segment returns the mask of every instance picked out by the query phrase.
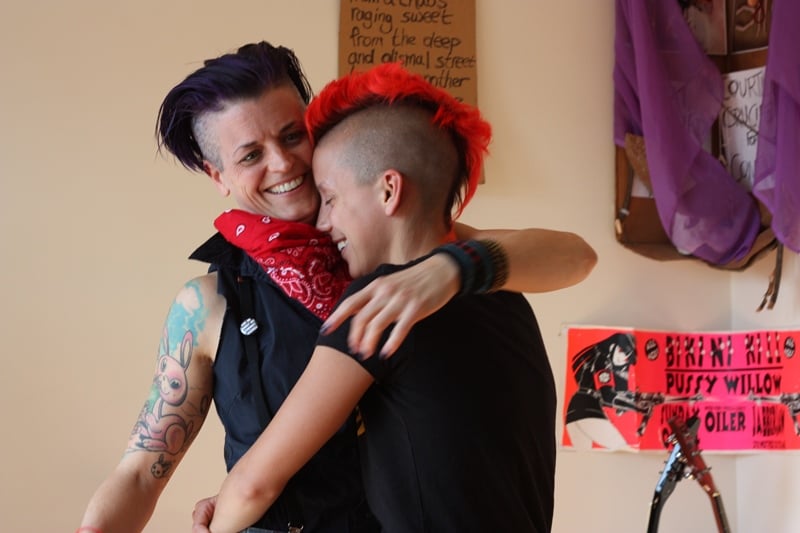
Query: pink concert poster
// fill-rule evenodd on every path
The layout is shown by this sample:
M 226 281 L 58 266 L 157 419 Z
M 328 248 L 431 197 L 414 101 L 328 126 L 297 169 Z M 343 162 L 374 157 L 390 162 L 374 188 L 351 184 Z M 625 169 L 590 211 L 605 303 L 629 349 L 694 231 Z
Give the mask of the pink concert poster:
M 795 357 L 796 343 L 800 330 L 776 330 L 701 332 L 662 331 L 604 327 L 568 327 L 567 334 L 563 446 L 572 449 L 629 450 L 664 450 L 671 434 L 669 421 L 673 416 L 685 420 L 692 415 L 698 415 L 700 423 L 697 435 L 699 447 L 705 451 L 740 452 L 800 449 L 800 357 Z

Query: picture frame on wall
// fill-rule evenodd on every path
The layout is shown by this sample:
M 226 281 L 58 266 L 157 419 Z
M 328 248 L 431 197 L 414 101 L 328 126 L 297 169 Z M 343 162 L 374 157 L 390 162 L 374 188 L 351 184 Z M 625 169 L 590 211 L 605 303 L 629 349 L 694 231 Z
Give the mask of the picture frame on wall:
M 728 54 L 728 39 L 727 26 L 728 22 L 727 11 L 727 4 L 729 0 L 685 0 L 680 2 L 683 12 L 684 19 L 706 54 L 722 56 Z
M 706 55 L 719 70 L 724 91 L 721 112 L 711 127 L 703 148 L 715 157 L 744 188 L 751 188 L 758 137 L 760 109 L 769 36 L 772 0 L 676 0 L 683 16 Z M 638 254 L 661 261 L 690 259 L 695 257 L 680 252 L 672 243 L 661 222 L 651 188 L 646 186 L 649 179 L 644 137 L 629 132 L 624 139 L 624 145 L 616 145 L 615 212 L 614 224 L 617 241 Z M 764 218 L 764 230 L 758 234 L 749 253 L 739 260 L 714 267 L 730 270 L 745 270 L 757 259 L 774 248 L 774 234 Z M 763 10 L 767 23 L 762 21 L 759 9 Z
M 773 0 L 728 0 L 731 4 L 728 25 L 731 35 L 731 53 L 740 53 L 767 48 L 769 38 L 772 7 Z

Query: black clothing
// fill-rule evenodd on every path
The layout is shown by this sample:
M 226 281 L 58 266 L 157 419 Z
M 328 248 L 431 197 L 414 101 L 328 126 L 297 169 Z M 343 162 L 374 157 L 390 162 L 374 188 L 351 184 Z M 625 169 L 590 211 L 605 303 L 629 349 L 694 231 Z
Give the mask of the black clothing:
M 552 524 L 555 459 L 555 383 L 536 319 L 526 299 L 518 293 L 501 292 L 457 297 L 439 311 L 415 325 L 399 350 L 385 361 L 376 356 L 362 363 L 377 381 L 358 403 L 366 430 L 360 441 L 363 472 L 370 506 L 387 533 L 431 532 L 436 533 L 459 533 L 492 531 L 549 532 Z M 349 322 L 328 335 L 320 336 L 318 343 L 346 353 Z M 353 293 L 378 277 L 407 267 L 383 265 L 373 274 L 354 281 L 345 293 Z
M 225 297 L 227 304 L 219 345 L 214 364 L 214 401 L 225 431 L 225 461 L 229 471 L 258 437 L 266 426 L 259 419 L 251 378 L 251 371 L 245 353 L 243 337 L 239 330 L 241 319 L 239 309 L 239 275 L 252 278 L 254 312 L 258 328 L 254 334 L 258 340 L 262 386 L 269 419 L 274 415 L 305 368 L 313 351 L 321 321 L 301 304 L 287 296 L 269 277 L 259 265 L 239 249 L 228 243 L 220 234 L 216 234 L 191 255 L 192 259 L 211 263 L 210 271 L 217 271 L 218 292 Z M 366 506 L 360 473 L 354 416 L 337 433 L 290 481 L 281 495 L 255 527 L 284 530 L 289 522 L 304 525 L 304 533 L 372 533 L 380 531 Z

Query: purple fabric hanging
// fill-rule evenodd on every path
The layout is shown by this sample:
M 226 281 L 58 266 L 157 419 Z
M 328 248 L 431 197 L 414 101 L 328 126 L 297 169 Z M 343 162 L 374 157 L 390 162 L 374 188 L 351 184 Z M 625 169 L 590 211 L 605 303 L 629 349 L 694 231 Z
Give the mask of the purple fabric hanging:
M 623 147 L 625 132 L 644 136 L 653 195 L 662 225 L 676 248 L 714 264 L 725 264 L 742 258 L 749 252 L 760 229 L 760 216 L 756 201 L 703 146 L 722 105 L 723 87 L 721 74 L 699 45 L 684 19 L 677 0 L 616 0 L 615 66 L 614 70 L 615 100 L 614 141 Z
M 797 34 L 800 23 L 800 0 L 774 0 L 772 7 L 771 25 L 767 58 L 755 170 L 753 192 L 769 210 L 773 217 L 771 226 L 778 240 L 793 251 L 800 252 L 800 45 Z

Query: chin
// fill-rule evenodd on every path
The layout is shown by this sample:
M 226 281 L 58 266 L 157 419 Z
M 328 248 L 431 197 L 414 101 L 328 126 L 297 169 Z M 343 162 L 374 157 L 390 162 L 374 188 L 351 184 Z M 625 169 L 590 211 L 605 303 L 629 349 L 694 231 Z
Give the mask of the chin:
M 362 276 L 366 274 L 368 272 L 364 272 L 363 269 L 360 269 L 353 266 L 348 263 L 348 270 L 351 278 L 355 279 Z
M 318 212 L 318 204 L 314 202 L 301 207 L 302 206 L 297 206 L 293 209 L 286 211 L 285 220 L 310 224 L 315 225 Z
M 372 265 L 367 264 L 355 265 L 348 263 L 348 268 L 350 276 L 354 279 L 363 276 L 368 275 L 375 271 L 381 263 L 379 263 Z

